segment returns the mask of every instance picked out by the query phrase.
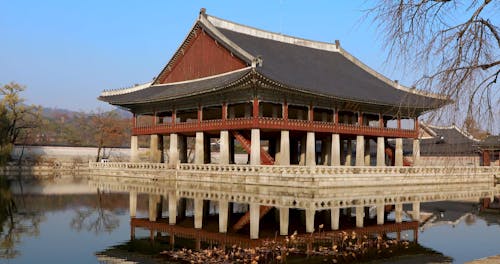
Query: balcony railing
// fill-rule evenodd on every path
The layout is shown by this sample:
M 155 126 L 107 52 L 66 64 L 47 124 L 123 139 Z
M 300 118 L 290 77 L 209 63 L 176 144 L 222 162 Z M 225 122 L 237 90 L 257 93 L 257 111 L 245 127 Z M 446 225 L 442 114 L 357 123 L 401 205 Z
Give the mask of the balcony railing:
M 169 123 L 147 125 L 135 126 L 133 129 L 133 135 L 164 134 L 203 131 L 230 130 L 237 130 L 257 128 L 262 129 L 290 130 L 295 131 L 306 131 L 357 135 L 376 136 L 390 137 L 415 138 L 418 136 L 418 131 L 414 129 L 403 129 L 382 127 L 362 126 L 348 124 L 318 121 L 314 121 L 263 117 L 255 118 L 248 118 L 219 119 L 211 120 L 204 120 L 200 122 L 191 122 Z

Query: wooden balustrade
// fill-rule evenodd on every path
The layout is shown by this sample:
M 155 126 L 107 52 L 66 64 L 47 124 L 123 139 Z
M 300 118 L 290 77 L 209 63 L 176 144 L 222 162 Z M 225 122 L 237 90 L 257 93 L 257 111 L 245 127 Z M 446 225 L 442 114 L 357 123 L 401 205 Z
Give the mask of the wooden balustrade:
M 247 118 L 217 119 L 213 120 L 204 120 L 200 122 L 188 122 L 150 125 L 137 126 L 133 127 L 132 131 L 134 135 L 164 134 L 201 131 L 228 130 L 236 130 L 256 128 L 265 129 L 320 132 L 358 135 L 391 137 L 410 138 L 414 138 L 418 136 L 417 130 L 413 129 L 403 129 L 382 127 L 360 126 L 351 124 L 347 124 L 319 121 L 313 121 L 293 119 L 288 119 L 265 117 L 259 117 L 257 118 L 249 117 Z

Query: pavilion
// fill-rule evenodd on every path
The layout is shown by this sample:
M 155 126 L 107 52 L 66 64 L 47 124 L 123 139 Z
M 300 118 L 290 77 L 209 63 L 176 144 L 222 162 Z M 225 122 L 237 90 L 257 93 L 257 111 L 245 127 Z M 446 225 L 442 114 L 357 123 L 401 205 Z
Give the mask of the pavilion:
M 449 103 L 448 98 L 406 87 L 383 76 L 367 66 L 343 49 L 338 40 L 333 43 L 318 42 L 257 29 L 211 16 L 201 9 L 199 16 L 188 34 L 172 57 L 152 82 L 124 89 L 104 91 L 98 99 L 129 110 L 133 113 L 131 146 L 133 162 L 138 160 L 138 136 L 150 136 L 151 162 L 167 162 L 171 170 L 188 161 L 188 138 L 194 138 L 194 164 L 211 164 L 210 139 L 218 139 L 220 147 L 218 165 L 235 163 L 235 143 L 239 142 L 250 157 L 247 166 L 278 165 L 284 168 L 291 165 L 316 166 L 405 166 L 403 156 L 403 139 L 413 139 L 413 165 L 419 162 L 418 116 Z M 250 204 L 250 212 L 233 228 L 237 229 L 251 221 L 251 238 L 258 238 L 258 216 L 268 211 L 272 206 Z M 201 228 L 203 199 L 195 198 L 195 228 Z M 280 234 L 286 235 L 288 227 L 288 208 L 280 208 Z M 314 210 L 306 210 L 307 232 L 313 231 Z M 362 226 L 363 205 L 356 208 L 357 226 Z M 167 135 L 169 139 L 168 161 L 163 155 L 164 142 Z M 332 213 L 333 228 L 338 228 L 338 207 Z M 227 216 L 221 215 L 221 232 L 227 231 Z M 376 156 L 370 157 L 370 144 L 376 144 Z M 169 210 L 176 214 L 175 199 L 171 204 L 169 195 Z M 219 210 L 227 209 L 227 201 L 220 203 Z M 410 126 L 402 126 L 402 119 L 410 120 Z M 396 209 L 401 212 L 403 204 L 397 204 Z M 388 140 L 395 141 L 395 146 L 388 144 Z

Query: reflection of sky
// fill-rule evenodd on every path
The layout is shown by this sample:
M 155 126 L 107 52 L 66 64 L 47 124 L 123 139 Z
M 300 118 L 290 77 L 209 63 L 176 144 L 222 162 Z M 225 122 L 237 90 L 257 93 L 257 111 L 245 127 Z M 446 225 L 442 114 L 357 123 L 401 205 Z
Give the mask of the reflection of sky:
M 121 224 L 110 233 L 102 232 L 97 235 L 95 233 L 84 230 L 79 232 L 71 228 L 70 224 L 75 215 L 74 210 L 67 210 L 61 211 L 45 213 L 46 220 L 40 224 L 40 235 L 37 237 L 21 237 L 21 243 L 17 249 L 22 253 L 18 258 L 11 260 L 7 263 L 98 263 L 94 253 L 100 251 L 106 248 L 126 241 L 130 238 L 129 216 L 126 214 L 117 216 Z M 3 264 L 5 259 L 0 261 Z
M 476 217 L 476 221 L 473 225 L 468 225 L 463 221 L 453 227 L 449 225 L 435 226 L 419 233 L 419 243 L 423 246 L 431 248 L 453 258 L 455 263 L 462 263 L 476 259 L 500 254 L 500 225 L 493 225 L 487 226 L 486 222 L 478 217 Z

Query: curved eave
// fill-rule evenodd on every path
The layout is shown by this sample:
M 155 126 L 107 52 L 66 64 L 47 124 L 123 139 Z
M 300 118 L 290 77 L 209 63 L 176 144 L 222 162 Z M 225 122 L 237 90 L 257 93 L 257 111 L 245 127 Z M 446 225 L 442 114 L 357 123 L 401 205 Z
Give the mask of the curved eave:
M 164 101 L 196 96 L 217 91 L 242 84 L 243 83 L 249 81 L 249 77 L 253 71 L 251 67 L 247 67 L 239 70 L 213 76 L 187 81 L 166 84 L 152 85 L 150 87 L 129 93 L 110 96 L 101 96 L 97 99 L 111 104 L 131 109 L 135 105 L 140 105 L 152 103 L 156 103 Z

